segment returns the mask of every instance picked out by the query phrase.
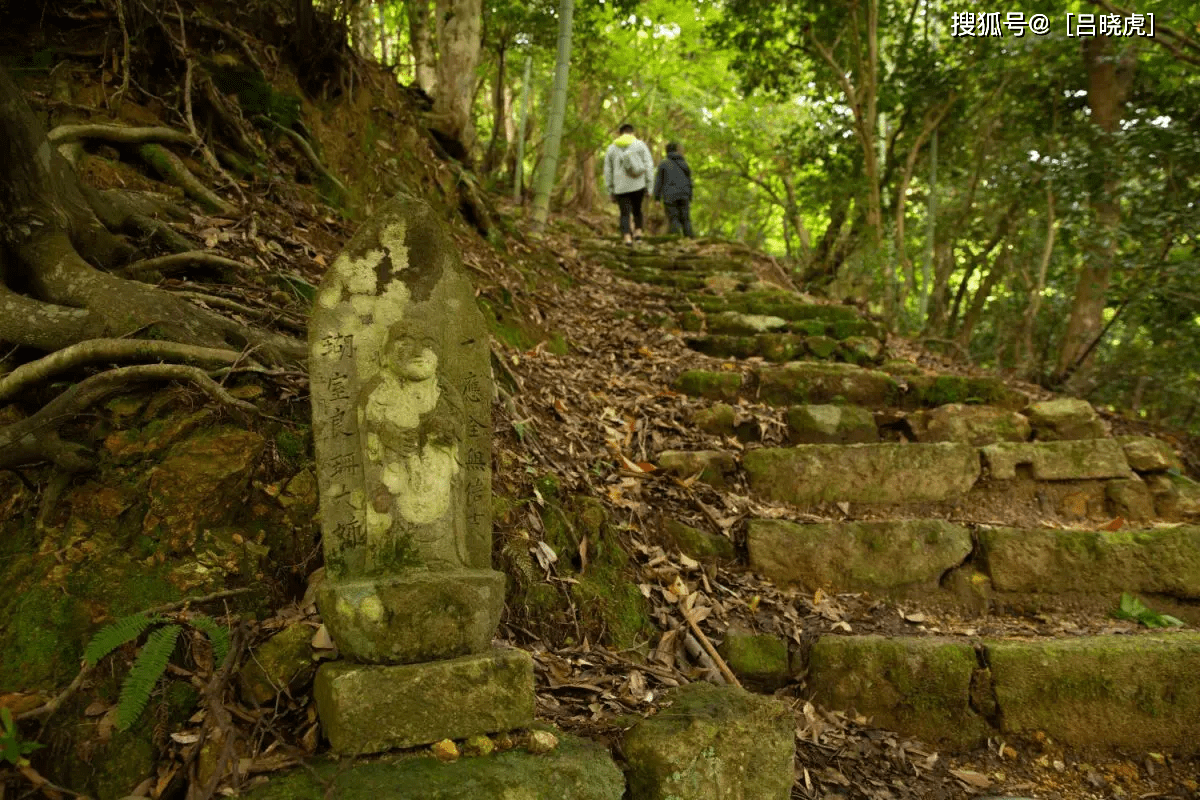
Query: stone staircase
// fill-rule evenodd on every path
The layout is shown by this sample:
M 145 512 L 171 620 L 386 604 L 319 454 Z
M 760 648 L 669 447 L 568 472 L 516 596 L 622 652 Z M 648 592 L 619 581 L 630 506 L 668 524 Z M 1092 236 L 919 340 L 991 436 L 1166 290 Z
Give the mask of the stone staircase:
M 995 378 L 934 372 L 888 355 L 885 327 L 851 306 L 824 304 L 756 278 L 749 257 L 703 256 L 697 247 L 659 239 L 631 250 L 600 241 L 580 241 L 580 249 L 620 277 L 661 288 L 659 325 L 676 330 L 690 348 L 711 358 L 711 366 L 679 371 L 669 389 L 692 399 L 691 423 L 708 435 L 709 448 L 657 453 L 658 468 L 723 489 L 734 488 L 778 510 L 780 516 L 747 520 L 744 557 L 749 568 L 779 585 L 885 599 L 904 611 L 903 632 L 882 637 L 839 630 L 819 636 L 798 669 L 816 701 L 830 708 L 853 709 L 879 725 L 951 749 L 970 749 L 992 737 L 1044 734 L 1067 745 L 1200 750 L 1200 633 L 1200 499 L 1200 485 L 1186 478 L 1171 446 L 1151 436 L 1113 437 L 1089 403 L 1072 399 L 1037 400 Z M 1081 614 L 1104 621 L 1124 592 L 1188 624 L 1184 629 L 1152 630 L 1118 622 L 1083 629 L 1069 621 Z M 759 426 L 742 423 L 740 410 L 755 403 L 781 408 L 787 446 L 764 446 Z M 933 619 L 959 619 L 962 624 L 938 626 Z

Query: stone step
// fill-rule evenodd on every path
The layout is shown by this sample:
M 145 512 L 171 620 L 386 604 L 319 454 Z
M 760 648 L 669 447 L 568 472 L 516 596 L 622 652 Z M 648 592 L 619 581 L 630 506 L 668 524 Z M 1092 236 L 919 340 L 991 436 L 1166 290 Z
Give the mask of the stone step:
M 874 441 L 879 435 L 870 411 L 851 406 L 796 406 L 787 413 L 789 432 L 793 438 L 827 438 L 827 443 L 749 449 L 737 454 L 722 449 L 661 453 L 659 466 L 682 477 L 694 476 L 717 487 L 745 485 L 753 495 L 765 500 L 789 504 L 803 511 L 873 517 L 884 515 L 903 518 L 943 517 L 992 526 L 1077 526 L 1081 523 L 1126 525 L 1154 520 L 1183 521 L 1200 519 L 1200 484 L 1165 466 L 1166 459 L 1136 462 L 1143 470 L 1132 470 L 1125 450 L 1143 448 L 1142 436 L 1133 440 L 1101 439 L 991 444 L 982 447 L 960 442 L 915 443 Z M 710 433 L 753 443 L 757 426 L 727 403 L 693 411 L 694 424 Z
M 774 363 L 784 363 L 804 359 L 831 360 L 861 365 L 878 363 L 883 353 L 883 345 L 879 340 L 868 337 L 852 337 L 840 342 L 828 336 L 808 336 L 791 333 L 761 333 L 752 335 L 734 335 L 716 334 L 687 336 L 684 341 L 692 350 L 720 358 L 744 358 L 759 357 Z
M 886 339 L 886 329 L 880 324 L 860 317 L 856 309 L 850 306 L 828 305 L 805 302 L 794 293 L 778 290 L 751 290 L 747 291 L 728 291 L 720 296 L 692 294 L 687 301 L 674 304 L 673 309 L 678 312 L 690 311 L 695 307 L 710 317 L 714 315 L 743 314 L 776 317 L 786 321 L 788 331 L 809 335 L 828 335 L 838 339 L 844 339 L 853 336 L 867 336 L 878 339 Z M 713 329 L 709 332 L 731 332 Z
M 1101 611 L 1113 609 L 1122 591 L 1184 603 L 1200 600 L 1200 525 L 1179 525 L 1137 530 L 1095 530 L 1001 527 L 969 527 L 939 519 L 840 521 L 802 524 L 778 519 L 751 519 L 747 525 L 746 538 L 750 567 L 778 584 L 798 584 L 831 592 L 865 591 L 885 596 L 932 599 L 949 602 L 968 599 L 955 595 L 969 583 L 976 611 L 994 610 L 1012 606 L 1048 605 L 1064 600 L 1077 607 L 1085 604 Z M 1187 609 L 1182 613 L 1200 623 L 1200 609 Z M 947 581 L 952 570 L 961 570 L 963 574 Z
M 733 400 L 740 397 L 772 405 L 823 404 L 829 403 L 858 405 L 873 409 L 898 408 L 913 410 L 937 407 L 952 403 L 984 404 L 1011 410 L 1027 407 L 1028 399 L 1024 394 L 1010 388 L 997 378 L 948 375 L 932 376 L 913 376 L 900 381 L 884 372 L 848 364 L 804 362 L 800 361 L 776 365 L 756 366 L 742 372 L 702 370 L 696 369 L 683 371 L 672 384 L 675 391 L 692 396 L 716 400 Z
M 870 718 L 873 725 L 919 738 L 934 746 L 964 751 L 983 745 L 988 738 L 1042 732 L 1054 741 L 1074 747 L 1125 747 L 1144 752 L 1151 749 L 1192 754 L 1200 751 L 1200 683 L 1194 679 L 1200 668 L 1200 635 L 1191 631 L 1153 634 L 1088 636 L 1026 640 L 903 636 L 821 636 L 811 649 L 806 662 L 808 688 L 814 702 L 835 709 L 852 709 Z

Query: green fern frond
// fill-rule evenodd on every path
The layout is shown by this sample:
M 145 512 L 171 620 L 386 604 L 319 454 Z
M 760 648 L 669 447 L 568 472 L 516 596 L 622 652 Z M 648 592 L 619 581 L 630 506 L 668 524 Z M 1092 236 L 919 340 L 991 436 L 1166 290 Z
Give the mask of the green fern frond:
M 141 715 L 158 680 L 164 672 L 182 629 L 181 625 L 171 624 L 159 628 L 152 632 L 143 646 L 122 686 L 117 711 L 117 729 L 126 731 Z
M 100 629 L 88 643 L 83 658 L 88 667 L 94 667 L 100 660 L 119 647 L 137 638 L 150 626 L 166 621 L 163 617 L 139 612 L 122 618 Z
M 229 652 L 231 643 L 229 630 L 218 623 L 210 617 L 203 615 L 198 615 L 189 620 L 189 624 L 201 631 L 207 636 L 212 646 L 213 654 L 213 665 L 215 670 L 219 670 Z

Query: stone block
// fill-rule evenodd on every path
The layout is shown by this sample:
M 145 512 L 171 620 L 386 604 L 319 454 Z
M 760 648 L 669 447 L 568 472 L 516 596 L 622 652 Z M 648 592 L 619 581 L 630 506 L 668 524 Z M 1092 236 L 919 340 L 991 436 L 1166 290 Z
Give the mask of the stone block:
M 1004 591 L 1039 593 L 1091 593 L 1118 596 L 1122 591 L 1166 594 L 1181 599 L 1200 599 L 1200 526 L 1177 526 L 1134 531 L 1082 531 L 1078 530 L 994 528 L 979 531 L 980 551 L 995 588 Z
M 734 436 L 736 420 L 735 410 L 731 405 L 724 403 L 716 403 L 710 407 L 697 409 L 692 415 L 691 420 L 696 427 L 707 433 L 725 436 Z
M 851 336 L 844 340 L 839 348 L 839 352 L 846 361 L 857 364 L 866 364 L 878 362 L 883 354 L 883 343 L 878 339 L 867 336 Z
M 344 661 L 326 663 L 318 670 L 313 691 L 325 735 L 336 753 L 354 755 L 428 744 L 447 738 L 456 739 L 526 727 L 532 723 L 534 710 L 533 665 L 529 653 L 514 649 L 494 649 L 490 652 L 448 660 L 406 665 L 367 665 Z
M 903 398 L 905 408 L 913 409 L 937 407 L 953 403 L 997 406 L 1017 411 L 1026 405 L 1028 399 L 1024 394 L 1011 388 L 1001 379 L 993 377 L 973 377 L 954 375 L 915 375 L 904 379 L 907 385 Z
M 781 330 L 786 327 L 788 321 L 780 317 L 762 314 L 751 314 L 732 311 L 726 311 L 708 316 L 707 326 L 710 333 L 736 335 L 751 335 Z
M 972 551 L 972 538 L 968 529 L 940 520 L 921 520 L 799 524 L 781 520 L 755 519 L 748 522 L 747 543 L 751 567 L 777 583 L 798 583 L 810 588 L 821 588 L 836 591 L 889 591 L 912 587 L 936 589 L 941 576 L 964 560 Z
M 830 359 L 838 349 L 838 341 L 828 336 L 820 335 L 810 336 L 805 339 L 805 346 L 809 353 L 819 359 Z
M 789 333 L 769 333 L 757 335 L 756 339 L 758 355 L 773 363 L 786 363 L 794 360 L 804 353 L 804 337 Z
M 804 405 L 790 407 L 787 413 L 789 437 L 793 443 L 812 444 L 841 444 L 878 442 L 879 437 L 874 418 L 869 410 L 855 406 L 819 405 Z
M 1162 472 L 1171 469 L 1181 469 L 1181 462 L 1172 447 L 1167 443 L 1154 437 L 1144 436 L 1121 436 L 1116 439 L 1121 444 L 1130 467 L 1139 472 Z
M 714 334 L 699 334 L 685 337 L 685 342 L 689 348 L 698 352 L 718 358 L 727 358 L 746 359 L 758 354 L 758 343 L 755 337 Z
M 665 451 L 659 454 L 656 462 L 660 468 L 679 477 L 684 478 L 699 474 L 699 480 L 716 487 L 724 487 L 729 477 L 736 473 L 737 463 L 733 455 L 729 452 L 713 450 L 699 451 Z
M 1084 400 L 1073 398 L 1061 398 L 1053 400 L 1033 403 L 1026 408 L 1025 412 L 1033 427 L 1035 436 L 1038 441 L 1057 441 L 1102 438 L 1108 436 L 1103 422 L 1097 415 L 1091 404 Z
M 785 704 L 730 686 L 718 686 L 698 681 L 670 691 L 666 697 L 671 703 L 655 716 L 643 720 L 625 734 L 621 749 L 628 763 L 627 776 L 630 800 L 788 800 L 794 780 L 795 720 Z
M 317 667 L 313 662 L 311 642 L 315 629 L 297 622 L 272 636 L 252 651 L 252 657 L 238 672 L 238 681 L 243 695 L 249 702 L 260 705 L 269 703 L 282 691 L 299 688 L 311 678 Z
M 971 643 L 937 637 L 891 638 L 876 635 L 856 636 L 824 636 L 820 637 L 809 653 L 807 681 L 815 702 L 834 710 L 852 709 L 871 718 L 871 725 L 920 738 L 931 745 L 967 749 L 980 745 L 993 730 L 985 718 L 972 708 L 973 687 L 976 695 L 985 694 L 987 671 L 981 667 L 975 650 Z
M 1074 747 L 1116 746 L 1138 750 L 1159 749 L 1187 753 L 1200 752 L 1200 657 L 1200 634 L 1179 632 L 1157 635 L 1078 637 L 1052 641 L 1008 641 L 987 643 L 995 696 L 1002 711 L 1005 731 L 1015 733 L 1042 731 L 1052 739 Z
M 1154 498 L 1145 482 L 1137 476 L 1127 479 L 1116 479 L 1106 482 L 1105 489 L 1106 498 L 1111 506 L 1113 514 L 1130 521 L 1141 522 L 1152 519 L 1155 515 Z
M 345 762 L 330 758 L 315 759 L 305 768 L 272 775 L 268 784 L 242 793 L 249 800 L 416 800 L 479 800 L 497 798 L 508 800 L 621 800 L 625 789 L 625 778 L 604 745 L 556 732 L 560 745 L 549 753 L 534 755 L 521 748 L 483 757 L 461 759 L 447 764 L 426 755 L 405 754 L 347 766 Z
M 885 443 L 852 445 L 801 445 L 790 448 L 765 448 L 749 451 L 742 458 L 753 491 L 770 499 L 799 504 L 842 501 L 884 504 L 947 500 L 962 496 L 972 487 L 980 474 L 979 451 L 967 445 L 949 443 L 929 444 L 902 444 Z
M 980 446 L 1001 442 L 1026 442 L 1030 437 L 1031 427 L 1027 418 L 1017 412 L 992 406 L 976 406 L 953 403 L 929 410 L 922 410 L 908 415 L 907 420 L 916 441 L 924 443 L 931 442 L 957 442 Z
M 317 601 L 325 624 L 343 656 L 364 662 L 398 664 L 449 658 L 485 650 L 489 647 L 503 607 L 505 576 L 493 570 L 456 570 L 429 572 L 412 570 L 401 575 L 350 581 L 327 580 L 318 588 Z
M 705 370 L 686 370 L 677 377 L 673 385 L 674 390 L 689 396 L 728 401 L 736 399 L 743 383 L 742 375 L 735 372 L 720 372 Z
M 1033 479 L 1042 480 L 1074 480 L 1130 477 L 1131 473 L 1120 445 L 1113 439 L 1087 439 L 1066 441 L 1025 443 L 1005 442 L 984 446 L 981 451 L 993 479 L 1008 480 L 1016 478 L 1018 465 L 1030 465 Z
M 898 385 L 889 375 L 848 364 L 805 362 L 794 362 L 778 366 L 763 368 L 759 373 L 758 393 L 761 400 L 774 405 L 839 403 L 859 405 L 871 408 L 881 408 L 894 404 L 901 393 Z
M 754 634 L 744 630 L 728 629 L 717 651 L 742 682 L 753 689 L 770 692 L 782 686 L 791 676 L 787 643 L 778 636 L 767 634 Z
M 668 518 L 663 521 L 663 532 L 679 550 L 695 559 L 708 562 L 713 561 L 732 562 L 736 556 L 736 551 L 733 541 L 725 536 L 709 533 L 687 525 L 673 519 Z

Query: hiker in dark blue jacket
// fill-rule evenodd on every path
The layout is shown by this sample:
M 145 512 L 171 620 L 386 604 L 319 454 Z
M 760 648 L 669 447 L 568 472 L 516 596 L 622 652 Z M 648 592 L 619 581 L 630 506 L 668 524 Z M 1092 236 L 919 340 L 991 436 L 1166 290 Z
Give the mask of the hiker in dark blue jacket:
M 676 143 L 672 142 L 666 145 L 666 157 L 658 166 L 652 198 L 663 202 L 669 221 L 669 233 L 674 234 L 680 232 L 691 239 L 694 235 L 690 216 L 690 205 L 693 194 L 693 186 L 690 169 Z

